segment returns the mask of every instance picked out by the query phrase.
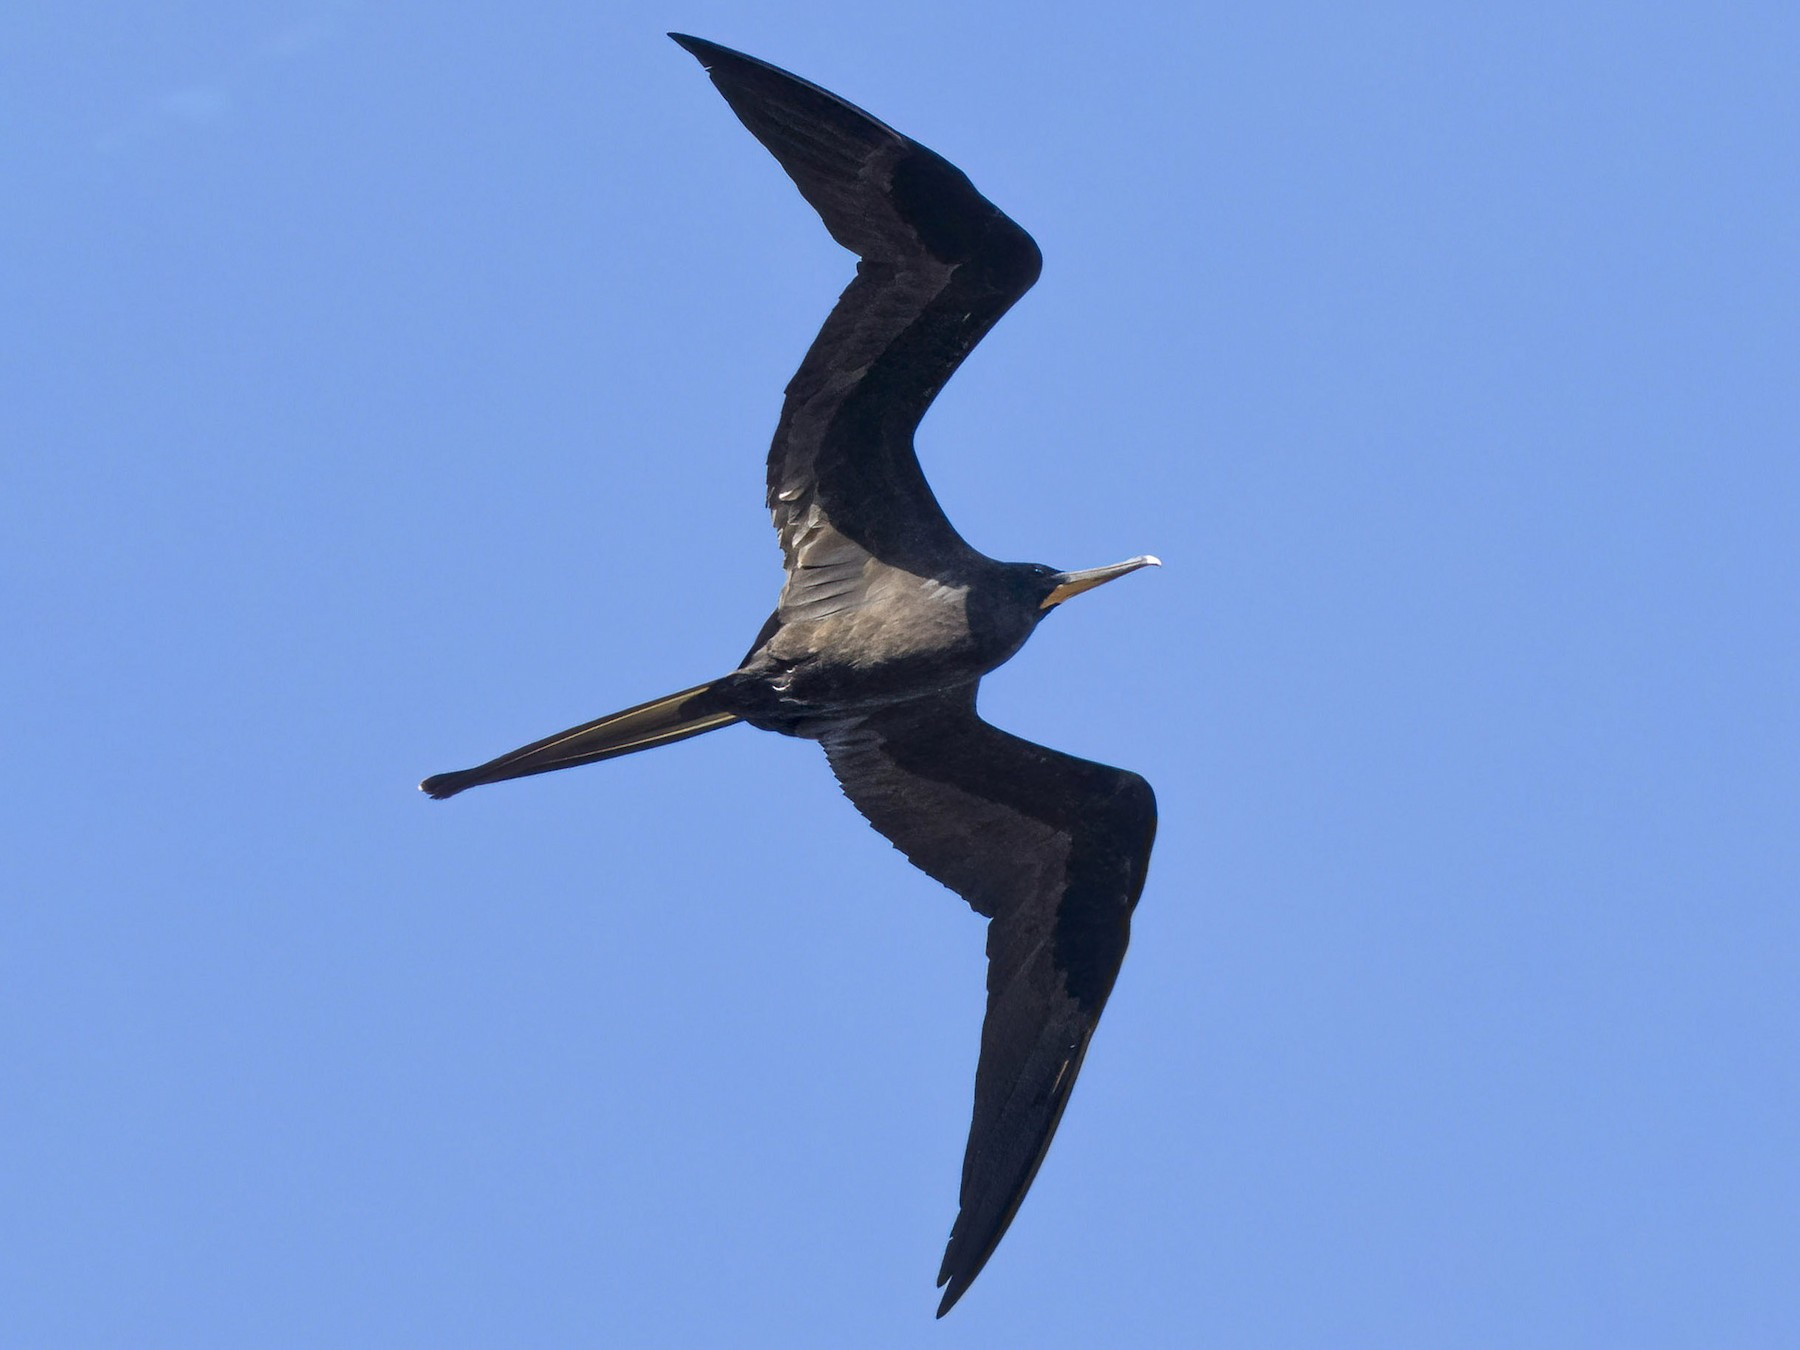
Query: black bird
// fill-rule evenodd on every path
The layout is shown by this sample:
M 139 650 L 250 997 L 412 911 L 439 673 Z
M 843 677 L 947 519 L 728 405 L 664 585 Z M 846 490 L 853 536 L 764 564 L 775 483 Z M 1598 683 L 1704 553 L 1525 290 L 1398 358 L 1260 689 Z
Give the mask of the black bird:
M 700 61 L 737 116 L 776 158 L 837 241 L 861 259 L 789 387 L 767 465 L 767 497 L 786 562 L 780 602 L 737 669 L 714 681 L 576 727 L 471 769 L 425 779 L 421 789 L 439 799 L 473 786 L 583 764 L 666 744 L 737 722 L 820 742 L 847 797 L 911 861 L 988 917 L 988 997 L 957 1216 L 940 1271 L 940 1318 L 963 1295 L 1004 1235 L 1048 1148 L 1128 945 L 1129 919 L 1143 887 L 1157 819 L 1151 787 L 1138 775 L 1050 750 L 991 727 L 975 711 L 978 680 L 1015 654 L 1043 618 L 1069 597 L 1157 561 L 1147 556 L 1083 572 L 992 560 L 970 547 L 947 522 L 914 457 L 913 432 L 937 392 L 987 331 L 1037 279 L 1042 261 L 1036 244 L 947 161 L 833 94 L 766 63 L 692 36 L 669 35 Z

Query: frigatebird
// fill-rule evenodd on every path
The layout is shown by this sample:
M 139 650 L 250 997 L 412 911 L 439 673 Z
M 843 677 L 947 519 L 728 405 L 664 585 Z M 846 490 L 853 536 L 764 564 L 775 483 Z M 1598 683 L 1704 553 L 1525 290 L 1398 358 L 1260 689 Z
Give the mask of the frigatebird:
M 1130 918 L 1144 884 L 1157 818 L 1152 790 L 1139 775 L 1044 748 L 990 726 L 975 711 L 978 680 L 1011 657 L 1047 615 L 1068 598 L 1157 561 L 1149 555 L 1081 572 L 991 559 L 964 542 L 941 511 L 914 455 L 913 433 L 936 394 L 986 332 L 1038 278 L 1042 258 L 1034 241 L 943 158 L 834 94 L 767 63 L 695 37 L 669 34 L 701 63 L 736 115 L 774 156 L 838 242 L 860 258 L 856 271 L 790 383 L 767 463 L 767 500 L 785 558 L 785 581 L 777 607 L 736 669 L 723 677 L 573 728 L 468 770 L 427 778 L 420 787 L 436 799 L 482 784 L 584 764 L 675 742 L 737 722 L 818 742 L 850 802 L 909 859 L 988 918 L 988 994 L 958 1211 L 938 1278 L 941 1318 L 970 1286 L 1002 1238 L 1045 1156 L 1126 951 Z

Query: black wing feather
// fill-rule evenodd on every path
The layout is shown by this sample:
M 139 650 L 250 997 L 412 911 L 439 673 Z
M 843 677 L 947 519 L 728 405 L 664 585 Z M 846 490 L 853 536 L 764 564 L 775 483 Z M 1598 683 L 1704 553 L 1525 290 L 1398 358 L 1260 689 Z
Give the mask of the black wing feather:
M 990 919 L 988 1001 L 957 1217 L 938 1279 L 945 1288 L 940 1317 L 962 1296 L 1002 1238 L 1047 1151 L 1128 944 L 1130 915 L 1142 890 L 1155 830 L 1155 796 L 1138 775 L 1055 752 L 998 730 L 976 716 L 973 688 L 892 707 L 823 738 L 834 773 L 857 808 L 916 865 L 951 888 Z
M 791 575 L 783 607 L 802 599 L 814 551 L 825 552 L 834 586 L 855 573 L 844 548 L 856 550 L 855 568 L 866 559 L 928 576 L 967 548 L 942 514 L 913 453 L 913 433 L 933 398 L 981 338 L 1038 277 L 1042 257 L 1029 235 L 986 200 L 953 165 L 850 103 L 786 71 L 698 38 L 670 34 L 701 62 L 736 114 L 782 165 L 837 241 L 860 257 L 858 269 L 792 379 L 768 459 L 768 499 Z

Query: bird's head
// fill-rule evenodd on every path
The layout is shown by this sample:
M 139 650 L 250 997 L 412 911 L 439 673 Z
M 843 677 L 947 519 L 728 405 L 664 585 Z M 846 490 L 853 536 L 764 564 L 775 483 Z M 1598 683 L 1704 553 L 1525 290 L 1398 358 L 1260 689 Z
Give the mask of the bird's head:
M 1075 571 L 1060 571 L 1041 565 L 1031 565 L 1034 591 L 1039 603 L 1040 618 L 1073 596 L 1148 566 L 1160 566 L 1160 559 L 1150 555 L 1142 555 L 1122 562 L 1102 567 Z

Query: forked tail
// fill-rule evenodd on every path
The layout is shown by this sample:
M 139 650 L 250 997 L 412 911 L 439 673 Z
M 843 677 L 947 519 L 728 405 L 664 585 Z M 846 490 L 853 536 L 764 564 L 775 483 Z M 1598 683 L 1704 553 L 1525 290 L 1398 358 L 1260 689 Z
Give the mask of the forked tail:
M 739 716 L 722 708 L 715 681 L 627 709 L 548 737 L 473 768 L 429 777 L 418 786 L 435 799 L 443 799 L 474 786 L 595 762 L 678 741 L 735 722 Z

